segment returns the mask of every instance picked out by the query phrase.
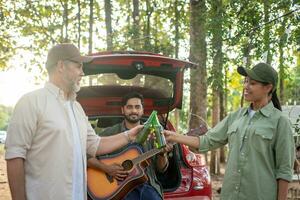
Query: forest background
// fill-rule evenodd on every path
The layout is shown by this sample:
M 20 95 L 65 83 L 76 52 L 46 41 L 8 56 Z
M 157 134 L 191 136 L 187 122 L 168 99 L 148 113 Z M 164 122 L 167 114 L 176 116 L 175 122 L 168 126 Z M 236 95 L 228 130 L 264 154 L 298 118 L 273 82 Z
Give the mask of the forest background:
M 271 64 L 279 73 L 279 85 L 277 89 L 282 105 L 300 105 L 300 0 L 294 0 L 148 0 L 102 0 L 98 1 L 90 0 L 0 0 L 0 72 L 6 72 L 12 69 L 20 68 L 34 76 L 33 84 L 42 85 L 46 80 L 45 62 L 48 49 L 57 43 L 68 42 L 76 44 L 84 54 L 102 51 L 137 50 L 154 52 L 175 58 L 189 60 L 198 64 L 197 69 L 186 70 L 185 77 L 183 108 L 172 112 L 170 118 L 179 131 L 183 131 L 192 128 L 197 127 L 202 119 L 206 120 L 210 126 L 213 126 L 230 112 L 243 105 L 242 92 L 242 77 L 237 74 L 236 70 L 238 66 L 250 67 L 261 61 Z M 220 173 L 219 162 L 226 162 L 226 147 L 217 151 L 213 151 L 209 156 L 211 173 Z M 0 130 L 6 130 L 12 111 L 14 106 L 0 105 Z M 0 91 L 2 98 L 6 96 L 4 91 Z

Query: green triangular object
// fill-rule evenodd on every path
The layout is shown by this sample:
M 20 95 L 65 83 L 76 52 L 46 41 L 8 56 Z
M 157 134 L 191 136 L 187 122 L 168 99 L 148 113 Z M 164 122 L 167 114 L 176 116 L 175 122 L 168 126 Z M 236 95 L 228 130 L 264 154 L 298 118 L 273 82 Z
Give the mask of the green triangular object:
M 166 141 L 163 134 L 162 135 L 163 128 L 160 124 L 157 115 L 157 111 L 153 110 L 151 114 L 148 119 L 144 124 L 144 126 L 143 128 L 139 133 L 136 139 L 136 142 L 140 144 L 142 144 L 147 140 L 148 136 L 150 133 L 154 133 L 156 138 L 155 143 L 154 143 L 156 148 L 161 148 L 165 147 L 166 143 Z

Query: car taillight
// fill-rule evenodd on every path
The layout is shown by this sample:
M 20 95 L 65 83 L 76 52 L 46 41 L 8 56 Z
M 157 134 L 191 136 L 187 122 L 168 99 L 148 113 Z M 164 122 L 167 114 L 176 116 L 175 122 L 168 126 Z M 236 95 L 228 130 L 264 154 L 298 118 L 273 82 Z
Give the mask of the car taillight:
M 192 183 L 192 170 L 188 168 L 181 168 L 180 170 L 182 175 L 181 182 L 180 186 L 177 191 L 180 192 L 185 192 L 189 191 Z
M 191 172 L 192 174 L 193 180 L 191 184 L 192 189 L 197 190 L 202 190 L 208 187 L 211 183 L 210 177 L 209 173 L 207 169 L 205 160 L 204 155 L 194 153 L 188 149 L 189 148 L 183 145 L 182 148 L 183 153 L 185 162 L 192 170 Z
M 183 145 L 182 148 L 183 154 L 184 156 L 185 154 L 184 159 L 186 163 L 187 164 L 191 167 L 200 166 L 204 166 L 206 164 L 205 159 L 203 155 L 194 153 L 188 149 L 188 147 Z
M 186 154 L 186 158 L 187 164 L 191 166 L 191 167 L 198 166 L 204 166 L 205 164 L 206 163 L 203 155 L 192 153 L 194 152 L 189 152 Z

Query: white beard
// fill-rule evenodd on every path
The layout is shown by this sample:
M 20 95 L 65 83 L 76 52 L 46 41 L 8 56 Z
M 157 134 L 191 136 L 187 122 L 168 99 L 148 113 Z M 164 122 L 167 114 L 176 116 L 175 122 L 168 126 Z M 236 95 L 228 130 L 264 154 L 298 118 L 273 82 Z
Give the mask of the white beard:
M 80 85 L 75 83 L 72 88 L 72 90 L 76 93 L 80 91 Z

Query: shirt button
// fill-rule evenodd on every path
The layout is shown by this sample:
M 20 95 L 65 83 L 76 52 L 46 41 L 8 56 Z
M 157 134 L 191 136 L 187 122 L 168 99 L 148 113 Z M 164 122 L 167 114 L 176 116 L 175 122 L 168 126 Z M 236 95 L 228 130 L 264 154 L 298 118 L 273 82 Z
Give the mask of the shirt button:
M 242 170 L 238 170 L 239 174 L 241 171 Z
M 235 188 L 237 191 L 239 187 L 237 186 Z

